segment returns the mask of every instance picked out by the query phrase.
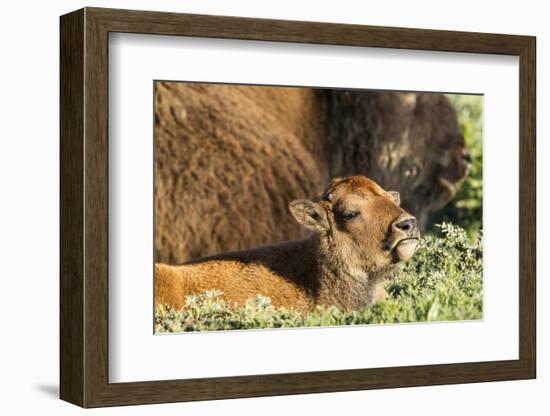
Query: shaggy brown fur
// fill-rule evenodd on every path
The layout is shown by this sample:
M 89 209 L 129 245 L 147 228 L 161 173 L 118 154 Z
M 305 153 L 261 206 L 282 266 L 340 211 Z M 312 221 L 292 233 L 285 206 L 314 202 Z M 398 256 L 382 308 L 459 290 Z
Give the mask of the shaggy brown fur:
M 453 184 L 465 175 L 466 169 L 463 159 L 464 143 L 458 131 L 455 113 L 444 96 L 435 94 L 319 90 L 308 88 L 286 88 L 157 82 L 155 97 L 155 242 L 156 262 L 179 263 L 196 257 L 262 245 L 278 241 L 302 238 L 306 235 L 286 212 L 289 201 L 310 195 L 331 177 L 339 175 L 366 174 L 387 188 L 394 188 L 402 194 L 403 206 L 416 216 L 422 225 L 429 211 L 444 204 L 454 192 Z
M 362 172 L 386 188 L 395 189 L 401 193 L 402 207 L 416 215 L 423 227 L 430 211 L 444 206 L 455 194 L 455 184 L 467 175 L 470 165 L 468 152 L 459 130 L 455 112 L 445 95 L 428 93 L 411 93 L 323 90 L 315 90 L 322 107 L 325 143 L 325 155 L 331 176 L 343 176 Z
M 348 310 L 355 310 L 381 299 L 384 295 L 383 280 L 391 275 L 390 267 L 393 263 L 410 258 L 414 252 L 419 236 L 416 219 L 399 207 L 397 193 L 389 193 L 366 177 L 356 176 L 333 181 L 325 191 L 320 202 L 300 200 L 290 203 L 290 209 L 295 219 L 314 234 L 310 238 L 197 259 L 180 266 L 156 264 L 156 305 L 168 305 L 178 309 L 184 306 L 186 297 L 209 290 L 222 290 L 224 299 L 231 305 L 244 305 L 247 300 L 257 295 L 269 296 L 276 307 L 284 307 L 297 310 L 311 310 L 315 305 L 335 306 Z

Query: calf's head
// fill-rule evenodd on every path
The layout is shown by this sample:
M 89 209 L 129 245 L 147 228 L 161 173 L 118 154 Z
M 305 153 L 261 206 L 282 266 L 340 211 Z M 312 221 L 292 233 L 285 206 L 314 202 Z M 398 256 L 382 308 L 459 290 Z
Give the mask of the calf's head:
M 363 175 L 334 179 L 321 196 L 320 201 L 297 200 L 290 203 L 289 208 L 296 220 L 307 228 L 321 234 L 321 240 L 326 242 L 325 249 L 329 250 L 332 258 L 352 270 L 366 272 L 378 270 L 392 263 L 410 258 L 415 252 L 420 237 L 417 219 L 399 207 L 400 200 L 398 192 L 386 191 L 373 181 Z

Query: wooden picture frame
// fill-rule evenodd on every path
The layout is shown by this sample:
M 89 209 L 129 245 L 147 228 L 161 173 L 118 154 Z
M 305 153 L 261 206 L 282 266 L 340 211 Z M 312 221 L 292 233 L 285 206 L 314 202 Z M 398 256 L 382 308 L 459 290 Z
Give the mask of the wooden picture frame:
M 535 57 L 535 37 L 306 22 L 91 8 L 86 8 L 62 16 L 60 22 L 61 37 L 60 62 L 61 66 L 60 119 L 61 146 L 60 163 L 60 398 L 83 407 L 91 407 L 327 392 L 536 378 L 536 319 L 535 288 L 536 240 Z M 519 152 L 520 156 L 519 349 L 519 360 L 514 360 L 297 373 L 122 383 L 109 383 L 108 374 L 108 79 L 108 36 L 109 32 L 120 32 L 197 37 L 305 43 L 509 55 L 518 56 L 520 69 L 520 135 Z

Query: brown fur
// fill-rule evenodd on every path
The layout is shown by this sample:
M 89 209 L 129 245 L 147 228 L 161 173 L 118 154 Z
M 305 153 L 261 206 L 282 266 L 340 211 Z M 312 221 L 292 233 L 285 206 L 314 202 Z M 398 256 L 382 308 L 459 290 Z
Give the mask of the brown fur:
M 290 204 L 291 211 L 298 222 L 314 233 L 308 238 L 197 259 L 180 266 L 156 264 L 156 305 L 167 305 L 177 308 L 183 307 L 187 296 L 215 289 L 222 291 L 224 299 L 231 305 L 243 305 L 249 299 L 259 294 L 270 297 L 275 306 L 299 310 L 311 310 L 315 305 L 336 306 L 346 310 L 358 309 L 383 298 L 383 280 L 391 275 L 391 265 L 395 262 L 410 257 L 412 251 L 407 251 L 405 257 L 400 249 L 410 243 L 415 246 L 419 235 L 416 226 L 404 232 L 398 225 L 412 216 L 399 207 L 395 195 L 388 193 L 368 178 L 358 176 L 334 180 L 325 191 L 320 202 L 296 201 Z
M 401 193 L 403 206 L 417 217 L 422 225 L 429 211 L 444 204 L 454 192 L 453 186 L 466 172 L 463 161 L 464 142 L 459 134 L 454 111 L 444 96 L 435 94 L 348 91 L 159 82 L 156 86 L 155 103 L 155 242 L 156 262 L 177 263 L 201 256 L 305 237 L 305 233 L 286 212 L 289 201 L 310 195 L 335 175 L 366 174 L 387 188 L 393 188 Z
M 467 175 L 469 169 L 468 154 L 463 138 L 459 131 L 456 115 L 450 103 L 444 95 L 431 93 L 357 92 L 318 90 L 317 94 L 321 97 L 326 145 L 325 149 L 331 176 L 344 176 L 358 173 L 365 174 L 386 188 L 400 191 L 403 207 L 416 216 L 423 227 L 430 211 L 442 207 L 455 195 L 454 185 Z

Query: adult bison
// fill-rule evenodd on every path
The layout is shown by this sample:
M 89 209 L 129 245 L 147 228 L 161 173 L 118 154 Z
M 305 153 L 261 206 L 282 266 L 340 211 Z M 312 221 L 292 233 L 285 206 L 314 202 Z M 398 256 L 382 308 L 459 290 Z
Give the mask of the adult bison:
M 443 205 L 454 195 L 454 184 L 466 175 L 468 167 L 467 152 L 457 124 L 455 112 L 445 96 L 438 94 L 335 90 L 323 89 L 243 86 L 191 83 L 157 82 L 155 90 L 155 249 L 157 262 L 180 263 L 193 258 L 285 240 L 302 238 L 304 233 L 287 213 L 288 202 L 309 197 L 334 176 L 367 175 L 386 189 L 394 189 L 400 193 L 403 208 L 417 217 L 422 228 L 430 211 Z

